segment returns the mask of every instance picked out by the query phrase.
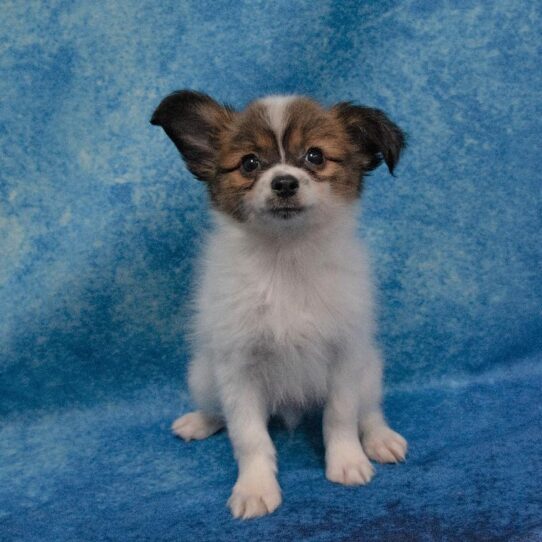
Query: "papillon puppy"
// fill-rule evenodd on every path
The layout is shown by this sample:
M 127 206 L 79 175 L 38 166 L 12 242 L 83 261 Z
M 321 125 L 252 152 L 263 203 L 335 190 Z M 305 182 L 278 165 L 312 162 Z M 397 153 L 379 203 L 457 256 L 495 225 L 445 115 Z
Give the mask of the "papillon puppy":
M 189 388 L 198 409 L 179 418 L 173 423 L 173 432 L 185 440 L 204 439 L 226 426 L 238 465 L 238 477 L 228 501 L 233 517 L 250 518 L 273 512 L 281 503 L 275 450 L 267 428 L 270 416 L 280 416 L 291 429 L 307 410 L 323 406 L 326 476 L 330 481 L 351 486 L 369 483 L 374 473 L 370 459 L 387 464 L 404 460 L 407 449 L 406 440 L 387 425 L 382 410 L 382 358 L 375 341 L 372 282 L 367 254 L 357 234 L 356 220 L 364 176 L 384 161 L 392 174 L 404 145 L 404 134 L 382 111 L 345 102 L 327 108 L 304 96 L 272 96 L 251 102 L 242 112 L 220 104 L 205 94 L 184 89 L 165 97 L 156 110 L 150 123 L 161 126 L 174 143 L 194 176 L 206 184 L 216 225 L 209 237 L 201 269 L 196 305 L 193 358 L 189 368 Z

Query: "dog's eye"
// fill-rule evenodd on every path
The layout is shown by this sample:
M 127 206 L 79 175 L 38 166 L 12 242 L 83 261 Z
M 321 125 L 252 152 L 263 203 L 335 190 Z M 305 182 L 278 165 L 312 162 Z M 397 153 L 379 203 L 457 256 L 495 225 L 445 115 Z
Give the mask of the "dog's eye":
M 322 151 L 318 148 L 313 147 L 308 150 L 305 156 L 306 161 L 314 165 L 322 165 L 324 161 L 324 157 Z
M 257 156 L 253 154 L 245 155 L 241 160 L 241 169 L 246 173 L 250 173 L 256 170 L 261 165 Z

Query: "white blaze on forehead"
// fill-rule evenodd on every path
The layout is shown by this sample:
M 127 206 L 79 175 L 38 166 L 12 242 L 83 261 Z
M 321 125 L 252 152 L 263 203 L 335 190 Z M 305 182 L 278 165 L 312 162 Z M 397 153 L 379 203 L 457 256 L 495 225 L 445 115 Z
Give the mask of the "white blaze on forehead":
M 287 119 L 287 111 L 289 104 L 298 97 L 294 95 L 273 95 L 261 99 L 260 103 L 266 107 L 270 127 L 276 135 L 278 145 L 281 158 L 281 162 L 285 162 L 285 154 L 282 143 L 283 134 L 286 127 Z

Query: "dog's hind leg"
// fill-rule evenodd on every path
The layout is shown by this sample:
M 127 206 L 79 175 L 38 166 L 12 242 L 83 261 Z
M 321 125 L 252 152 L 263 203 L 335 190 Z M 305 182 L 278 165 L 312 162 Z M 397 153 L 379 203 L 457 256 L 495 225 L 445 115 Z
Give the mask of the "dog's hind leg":
M 206 438 L 220 430 L 224 426 L 224 422 L 220 418 L 212 416 L 198 410 L 184 415 L 175 420 L 171 428 L 173 433 L 186 441 L 195 440 L 201 440 Z
M 380 354 L 376 348 L 372 348 L 366 361 L 367 368 L 362 385 L 360 407 L 360 427 L 362 447 L 369 458 L 381 463 L 397 463 L 405 460 L 407 449 L 407 442 L 401 435 L 390 428 L 385 420 L 381 405 L 382 397 L 382 362 Z
M 211 365 L 206 358 L 197 356 L 190 365 L 189 376 L 189 386 L 192 397 L 200 409 L 189 413 L 176 419 L 172 425 L 172 432 L 187 441 L 205 439 L 223 428 L 225 423 L 223 417 L 221 416 L 214 372 Z

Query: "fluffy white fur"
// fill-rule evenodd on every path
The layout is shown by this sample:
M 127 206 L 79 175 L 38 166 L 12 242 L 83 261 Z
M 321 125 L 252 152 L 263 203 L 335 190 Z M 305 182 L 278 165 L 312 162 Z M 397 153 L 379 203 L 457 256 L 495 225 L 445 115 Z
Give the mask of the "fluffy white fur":
M 382 360 L 374 339 L 373 295 L 367 255 L 356 233 L 357 206 L 333 196 L 327 184 L 315 182 L 302 169 L 278 163 L 261 177 L 248 198 L 248 220 L 242 223 L 216 212 L 216 228 L 210 237 L 203 262 L 197 304 L 195 351 L 189 374 L 190 389 L 199 409 L 180 418 L 173 425 L 174 432 L 186 440 L 205 438 L 226 425 L 239 467 L 239 476 L 228 503 L 235 517 L 249 518 L 273 512 L 281 502 L 281 491 L 276 479 L 275 451 L 267 429 L 268 416 L 276 414 L 293 426 L 305 409 L 320 405 L 324 407 L 323 428 L 326 452 L 326 476 L 333 482 L 350 485 L 366 484 L 375 473 L 370 461 L 393 462 L 404 460 L 407 442 L 387 426 L 381 410 Z M 305 211 L 286 220 L 267 212 L 271 178 L 282 172 L 294 175 L 300 180 L 299 197 Z M 271 125 L 280 127 L 280 99 L 269 102 Z

